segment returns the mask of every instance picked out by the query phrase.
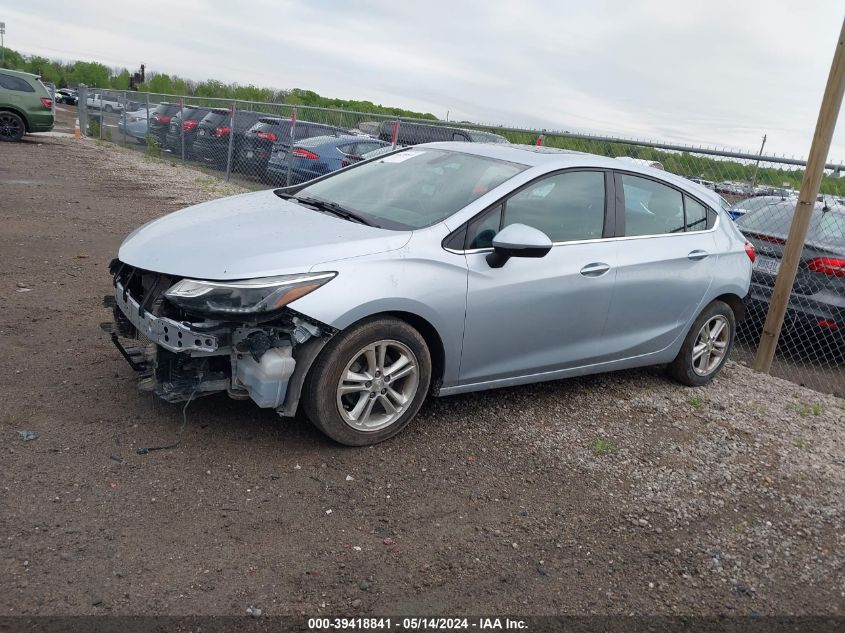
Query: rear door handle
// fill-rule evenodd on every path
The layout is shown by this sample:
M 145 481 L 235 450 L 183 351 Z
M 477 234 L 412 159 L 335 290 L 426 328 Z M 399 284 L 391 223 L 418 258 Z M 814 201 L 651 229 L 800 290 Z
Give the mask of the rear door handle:
M 598 277 L 603 275 L 610 270 L 610 266 L 605 263 L 598 262 L 596 263 L 592 263 L 585 266 L 580 270 L 581 275 L 591 277 Z
M 688 259 L 695 261 L 699 261 L 704 259 L 708 257 L 709 253 L 703 250 L 692 250 L 688 255 Z

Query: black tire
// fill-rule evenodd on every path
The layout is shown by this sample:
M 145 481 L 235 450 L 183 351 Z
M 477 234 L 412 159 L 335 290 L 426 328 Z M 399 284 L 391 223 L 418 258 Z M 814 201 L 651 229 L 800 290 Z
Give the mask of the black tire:
M 431 356 L 425 341 L 418 331 L 405 322 L 398 319 L 385 317 L 374 317 L 360 322 L 333 337 L 319 355 L 310 369 L 304 385 L 302 403 L 305 414 L 314 425 L 329 437 L 342 444 L 350 446 L 361 446 L 374 444 L 388 439 L 402 431 L 418 412 L 428 392 L 431 379 Z M 416 365 L 416 389 L 401 408 L 401 414 L 387 426 L 373 430 L 361 430 L 348 423 L 340 412 L 341 402 L 338 393 L 342 376 L 350 363 L 354 363 L 365 347 L 381 342 L 389 346 L 397 343 L 412 352 Z M 370 395 L 389 418 L 387 411 L 381 404 L 381 397 L 387 398 L 384 388 L 379 394 Z M 366 393 L 358 392 L 342 398 L 360 398 L 367 404 Z M 375 410 L 375 403 L 369 410 Z M 372 383 L 366 383 L 368 389 Z
M 709 383 L 721 370 L 729 356 L 735 340 L 736 330 L 736 319 L 733 311 L 729 305 L 717 300 L 710 303 L 701 313 L 691 327 L 677 356 L 667 368 L 668 374 L 674 379 L 682 384 L 689 386 L 701 386 Z M 702 328 L 712 322 L 724 322 L 728 330 L 722 356 L 715 360 L 712 367 L 701 368 L 707 371 L 703 374 L 696 370 L 693 357 L 695 345 L 701 343 L 700 337 L 703 335 Z M 711 351 L 715 346 L 710 346 Z
M 113 107 L 109 104 L 107 104 L 104 109 L 106 113 L 110 113 L 113 111 Z
M 19 142 L 24 135 L 26 130 L 24 121 L 20 116 L 13 112 L 5 111 L 0 111 L 0 142 Z

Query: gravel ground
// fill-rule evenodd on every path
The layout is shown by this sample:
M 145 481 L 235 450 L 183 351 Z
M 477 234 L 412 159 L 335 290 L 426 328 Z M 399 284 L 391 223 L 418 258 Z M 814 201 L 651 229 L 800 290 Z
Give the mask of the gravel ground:
M 332 444 L 301 419 L 288 420 L 225 396 L 197 400 L 184 412 L 138 391 L 131 371 L 97 326 L 109 317 L 100 300 L 111 289 L 106 267 L 124 235 L 144 221 L 192 203 L 238 191 L 195 171 L 88 141 L 30 137 L 23 143 L 0 148 L 0 328 L 5 372 L 0 388 L 1 497 L 0 615 L 91 614 L 242 614 L 252 605 L 269 614 L 524 614 L 845 615 L 845 402 L 730 363 L 711 387 L 681 388 L 654 368 L 434 400 L 402 435 L 377 447 L 350 450 Z M 138 455 L 135 449 L 172 443 L 178 437 L 177 448 Z

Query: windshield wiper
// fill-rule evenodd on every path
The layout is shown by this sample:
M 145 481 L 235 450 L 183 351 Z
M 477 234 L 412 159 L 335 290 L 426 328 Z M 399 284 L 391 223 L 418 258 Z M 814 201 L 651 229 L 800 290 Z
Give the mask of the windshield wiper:
M 306 196 L 301 197 L 297 195 L 277 190 L 273 192 L 279 197 L 286 200 L 290 200 L 325 211 L 347 220 L 360 223 L 369 226 L 379 227 L 378 225 L 368 220 L 359 214 L 355 213 L 336 203 Z
M 311 197 L 298 197 L 294 196 L 293 199 L 303 204 L 317 208 L 317 209 L 331 213 L 346 220 L 360 223 L 369 226 L 378 226 L 357 213 L 351 211 L 336 203 Z

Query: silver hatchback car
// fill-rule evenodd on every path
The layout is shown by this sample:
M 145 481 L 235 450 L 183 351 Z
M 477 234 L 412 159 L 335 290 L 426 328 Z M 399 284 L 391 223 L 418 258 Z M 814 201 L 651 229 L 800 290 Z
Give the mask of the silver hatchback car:
M 668 364 L 670 375 L 687 386 L 710 382 L 727 360 L 750 281 L 754 250 L 720 209 L 717 195 L 672 174 L 608 158 L 541 147 L 494 144 L 439 143 L 416 146 L 363 162 L 299 186 L 240 195 L 190 207 L 145 224 L 125 239 L 111 268 L 114 283 L 112 340 L 142 377 L 141 386 L 175 403 L 222 391 L 291 417 L 300 408 L 327 435 L 347 445 L 369 445 L 397 434 L 414 417 L 428 394 L 441 396 L 656 364 Z

